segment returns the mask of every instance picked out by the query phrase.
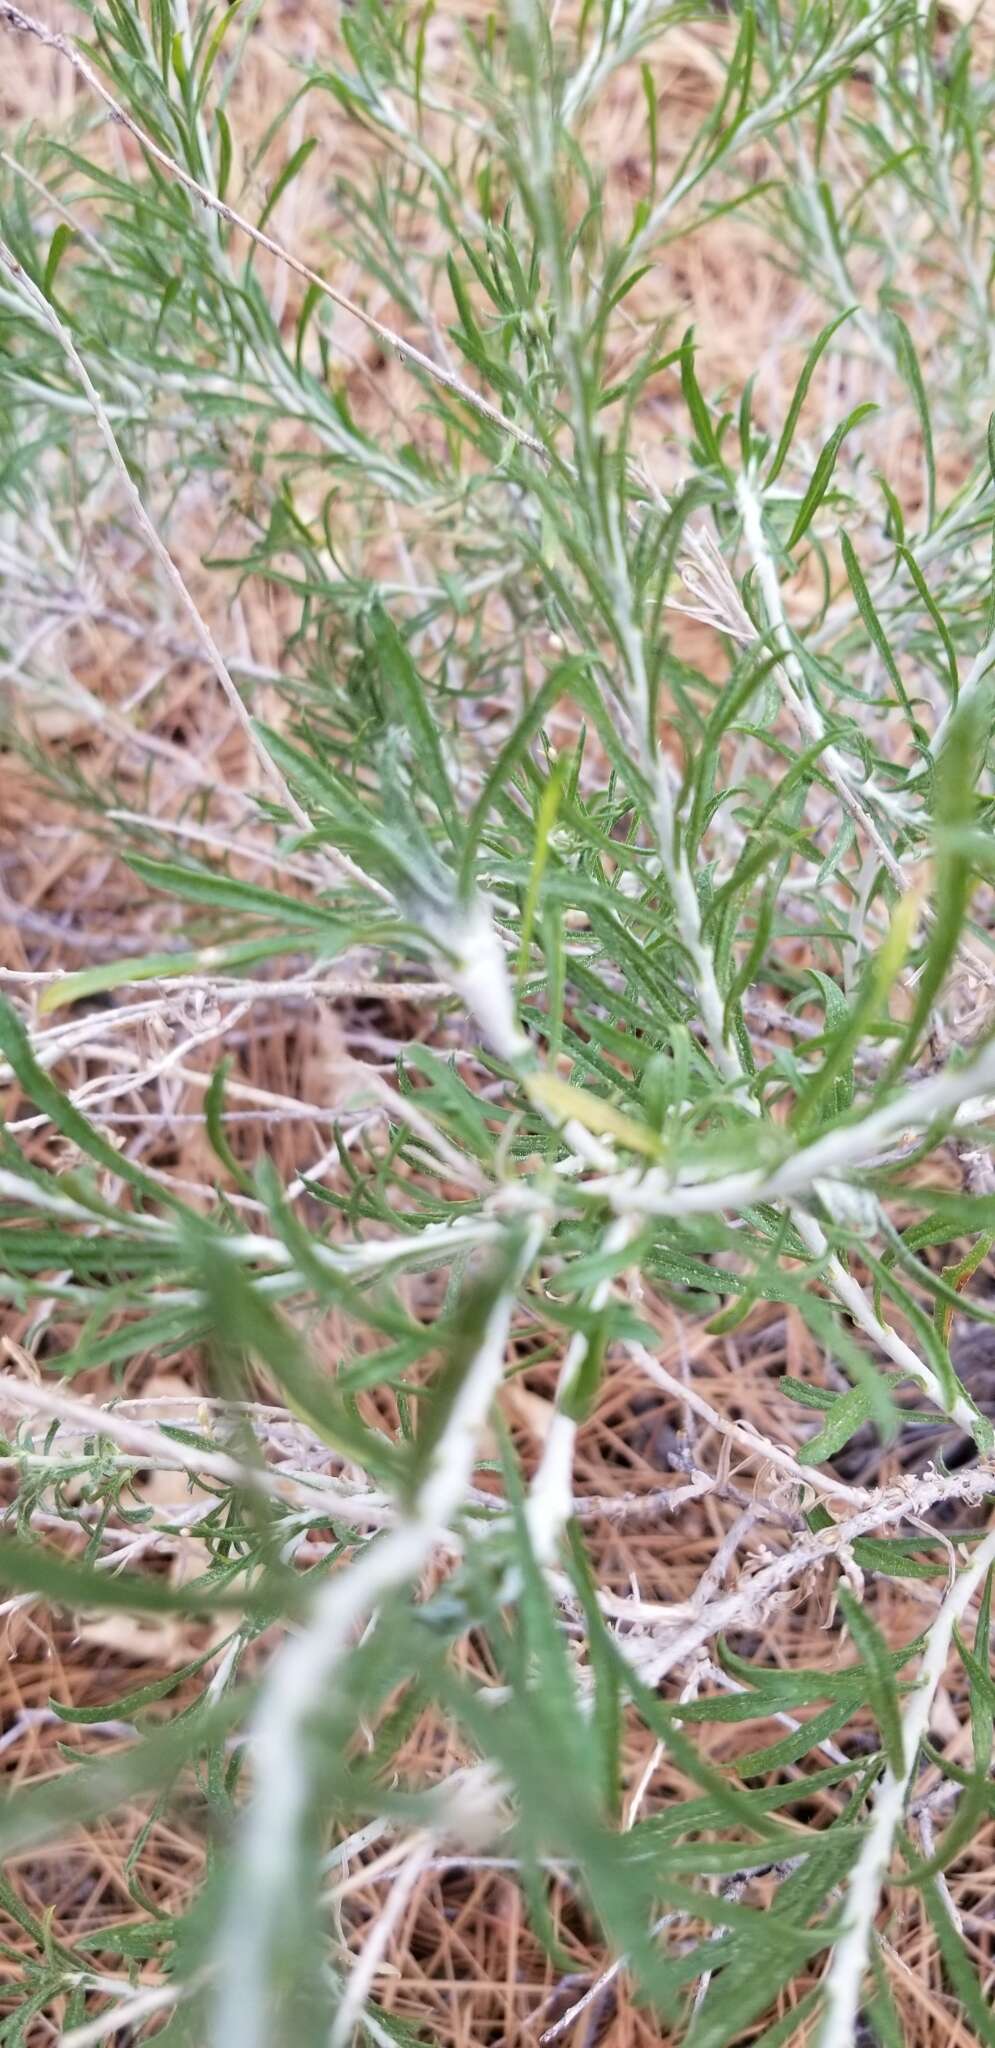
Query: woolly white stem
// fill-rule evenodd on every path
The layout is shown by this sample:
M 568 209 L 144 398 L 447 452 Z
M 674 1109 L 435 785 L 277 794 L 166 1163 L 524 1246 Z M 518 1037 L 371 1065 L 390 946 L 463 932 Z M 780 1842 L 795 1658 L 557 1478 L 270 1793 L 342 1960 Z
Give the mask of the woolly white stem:
M 367 1545 L 351 1568 L 333 1572 L 318 1592 L 307 1628 L 289 1639 L 272 1664 L 253 1725 L 251 1745 L 255 1791 L 245 1816 L 220 1945 L 220 1980 L 215 2004 L 213 2037 L 219 2048 L 267 2048 L 271 2038 L 268 1984 L 276 1927 L 293 1893 L 311 1789 L 306 1752 L 309 1723 L 335 1696 L 337 1671 L 358 1626 L 390 1592 L 417 1578 L 445 1534 L 469 1484 L 478 1437 L 502 1374 L 516 1282 L 528 1268 L 541 1240 L 534 1227 L 524 1246 L 516 1271 L 491 1308 L 478 1350 L 468 1365 L 433 1457 L 414 1500 L 392 1531 Z
M 478 896 L 456 917 L 450 929 L 439 919 L 437 935 L 455 956 L 456 965 L 441 961 L 438 966 L 479 1026 L 485 1038 L 499 1057 L 513 1064 L 529 1051 L 529 1042 L 517 1022 L 505 954 L 484 902 Z
M 835 1127 L 769 1172 L 753 1168 L 697 1184 L 689 1177 L 677 1184 L 658 1170 L 586 1183 L 589 1193 L 604 1193 L 618 1211 L 637 1210 L 646 1215 L 678 1215 L 744 1208 L 759 1200 L 772 1201 L 810 1192 L 820 1180 L 829 1180 L 863 1166 L 897 1136 L 924 1130 L 944 1115 L 963 1107 L 966 1121 L 980 1112 L 985 1098 L 995 1086 L 995 1044 L 988 1044 L 972 1062 L 946 1068 L 923 1082 L 910 1084 L 901 1094 L 856 1122 Z
M 930 1399 L 968 1433 L 972 1433 L 977 1417 L 969 1402 L 958 1395 L 949 1409 L 940 1382 L 931 1369 L 892 1327 L 876 1315 L 863 1290 L 834 1253 L 826 1257 L 825 1276 L 834 1293 L 853 1319 L 892 1360 L 922 1388 Z M 816 1257 L 825 1258 L 829 1248 L 825 1235 L 816 1219 L 804 1211 L 792 1206 L 792 1220 L 803 1240 Z
M 825 2008 L 818 2048 L 851 2048 L 855 2038 L 861 1991 L 879 1896 L 934 1699 L 945 1668 L 954 1626 L 963 1616 L 975 1592 L 995 1559 L 995 1528 L 973 1554 L 943 1602 L 929 1633 L 918 1682 L 906 1705 L 902 1719 L 902 1770 L 896 1773 L 889 1765 L 881 1781 L 863 1846 L 850 1878 L 846 1896 L 844 1932 L 834 1948 L 825 1984 Z

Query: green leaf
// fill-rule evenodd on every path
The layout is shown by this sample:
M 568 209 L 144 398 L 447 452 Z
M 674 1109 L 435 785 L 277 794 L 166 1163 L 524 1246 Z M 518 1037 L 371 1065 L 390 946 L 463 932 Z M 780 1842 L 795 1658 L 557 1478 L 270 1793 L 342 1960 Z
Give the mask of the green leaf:
M 572 680 L 586 671 L 589 665 L 586 657 L 575 657 L 558 665 L 546 679 L 498 752 L 487 774 L 466 826 L 460 869 L 460 891 L 464 898 L 472 894 L 476 856 L 488 815 L 498 796 L 508 782 L 515 767 L 525 753 L 531 739 L 540 731 L 547 716 L 560 697 L 568 691 Z
M 42 282 L 42 289 L 47 299 L 52 297 L 55 278 L 63 257 L 77 237 L 75 230 L 65 222 L 60 222 L 53 231 Z
M 872 1938 L 870 1958 L 875 1987 L 872 1995 L 864 2000 L 863 2008 L 880 2048 L 905 2048 L 906 2035 L 892 1998 L 887 1976 L 877 1941 Z
M 430 707 L 427 686 L 411 658 L 404 640 L 383 607 L 378 604 L 371 609 L 370 624 L 383 684 L 391 703 L 406 727 L 424 783 L 442 819 L 448 823 L 452 836 L 456 836 L 454 802 L 439 735 L 438 719 Z
M 293 153 L 272 186 L 258 222 L 259 231 L 264 230 L 268 221 L 283 194 L 298 175 L 313 152 L 318 145 L 316 136 L 304 140 Z
M 829 489 L 840 449 L 847 434 L 866 417 L 877 409 L 873 403 L 865 403 L 856 407 L 833 432 L 821 453 L 786 542 L 786 549 L 790 553 L 803 537 Z
M 224 38 L 239 12 L 244 0 L 226 0 L 225 12 L 221 13 L 209 38 L 200 70 L 197 95 L 198 105 L 202 105 L 211 76 Z M 219 112 L 219 120 L 223 117 Z
M 21 1854 L 137 1798 L 165 1788 L 205 1745 L 224 1736 L 245 1714 L 249 1696 L 243 1691 L 232 1691 L 194 1714 L 175 1718 L 164 1730 L 152 1732 L 118 1755 L 13 1793 L 0 1811 L 0 1858 Z
M 217 126 L 219 139 L 218 162 L 216 182 L 218 198 L 223 201 L 228 189 L 233 157 L 233 143 L 231 131 L 224 109 L 219 106 L 215 111 L 215 121 Z
M 517 986 L 520 993 L 528 972 L 530 952 L 543 879 L 549 855 L 551 838 L 564 794 L 567 770 L 566 763 L 561 759 L 555 765 L 544 786 L 536 815 L 534 844 L 522 910 L 517 967 Z M 553 1013 L 558 1019 L 561 1007 L 557 1004 Z
M 912 580 L 937 634 L 946 658 L 948 679 L 952 702 L 956 703 L 959 690 L 957 655 L 950 632 L 915 558 L 908 547 L 903 545 L 899 534 L 898 552 Z
M 959 1854 L 966 1847 L 975 1839 L 980 1825 L 989 1807 L 991 1789 L 986 1771 L 980 1771 L 973 1776 L 961 1795 L 953 1818 L 932 1854 L 926 1860 L 914 1861 L 893 1881 L 903 1886 L 921 1888 L 926 1881 L 941 1874 Z
M 806 1465 L 822 1464 L 839 1452 L 871 1417 L 872 1399 L 869 1390 L 862 1384 L 835 1399 L 822 1429 L 799 1448 L 796 1455 L 800 1463 Z
M 205 1300 L 217 1338 L 225 1352 L 261 1358 L 289 1405 L 321 1437 L 374 1474 L 384 1478 L 397 1477 L 400 1467 L 399 1455 L 387 1437 L 363 1425 L 335 1394 L 334 1387 L 315 1372 L 297 1335 L 246 1276 L 217 1233 L 191 1230 L 190 1252 L 200 1267 Z
M 877 1020 L 901 974 L 911 944 L 919 912 L 918 900 L 912 891 L 898 902 L 893 912 L 886 937 L 865 968 L 861 986 L 852 1005 L 833 1003 L 832 1027 L 825 1032 L 825 1054 L 819 1069 L 799 1092 L 792 1115 L 792 1122 L 802 1133 L 809 1130 L 815 1120 L 815 1112 L 836 1082 L 843 1079 L 842 1101 L 837 1093 L 834 1108 L 849 1107 L 852 1100 L 852 1062 L 854 1053 Z M 820 976 L 820 984 L 825 990 L 827 978 Z
M 720 448 L 710 412 L 699 386 L 696 373 L 693 329 L 689 329 L 684 337 L 681 350 L 681 382 L 685 400 L 705 461 L 724 471 Z
M 85 1726 L 99 1724 L 110 1719 L 129 1719 L 147 1706 L 165 1699 L 190 1677 L 194 1675 L 215 1657 L 224 1646 L 212 1642 L 210 1648 L 190 1662 L 171 1671 L 160 1679 L 152 1680 L 105 1703 L 88 1706 L 78 1706 L 50 1698 L 49 1707 L 61 1721 L 73 1725 Z
M 851 306 L 823 328 L 810 349 L 794 392 L 776 450 L 765 481 L 765 490 L 769 490 L 781 472 L 791 448 L 800 413 L 814 372 L 827 345 L 840 326 L 851 317 L 855 309 Z
M 131 854 L 126 863 L 148 885 L 194 904 L 252 914 L 310 930 L 338 928 L 339 920 L 331 908 L 322 904 L 302 902 L 296 898 L 241 881 L 221 873 Z
M 294 938 L 252 940 L 182 952 L 127 957 L 65 975 L 42 990 L 38 1006 L 42 1015 L 99 994 L 146 981 L 172 979 L 178 976 L 222 974 L 278 956 L 304 943 L 295 933 Z
M 621 1749 L 623 1726 L 623 1694 L 619 1669 L 598 1603 L 596 1582 L 580 1531 L 575 1524 L 570 1524 L 569 1535 L 572 1573 L 586 1617 L 591 1668 L 594 1681 L 593 1727 L 598 1747 L 603 1808 L 607 1823 L 616 1823 L 621 1800 Z
M 972 889 L 971 864 L 955 835 L 973 819 L 975 787 L 988 738 L 990 714 L 990 692 L 983 690 L 962 701 L 953 713 L 935 771 L 935 813 L 938 830 L 938 853 L 933 902 L 933 923 L 926 957 L 918 979 L 913 1010 L 889 1064 L 886 1080 L 895 1079 L 914 1052 L 958 948 Z
M 964 1938 L 954 1923 L 943 1891 L 935 1878 L 926 1878 L 920 1886 L 928 1914 L 937 1938 L 945 1974 L 983 2048 L 995 2048 L 995 2016 L 967 1952 Z
M 908 719 L 913 735 L 925 749 L 928 744 L 926 735 L 916 718 L 895 657 L 871 597 L 854 549 L 845 531 L 839 538 L 848 578 L 862 619 L 872 643 L 878 651 Z
M 898 365 L 910 389 L 919 420 L 923 446 L 923 458 L 926 475 L 927 514 L 925 531 L 930 532 L 935 522 L 936 510 L 936 477 L 930 409 L 916 349 L 907 325 L 894 308 L 890 316 L 896 339 L 896 352 Z
M 913 1547 L 898 1539 L 883 1539 L 861 1537 L 854 1540 L 853 1551 L 855 1560 L 862 1569 L 875 1571 L 891 1577 L 921 1579 L 942 1579 L 946 1577 L 946 1567 L 939 1562 L 929 1563 L 915 1555 Z
M 450 1334 L 445 1360 L 425 1395 L 417 1435 L 405 1477 L 410 1497 L 415 1497 L 433 1461 L 472 1362 L 488 1338 L 493 1313 L 512 1285 L 520 1266 L 525 1239 L 519 1232 L 513 1230 L 492 1260 L 489 1269 L 471 1281 L 461 1293 L 456 1329 Z
M 902 1777 L 906 1769 L 900 1708 L 894 1674 L 886 1645 L 878 1629 L 864 1609 L 846 1588 L 840 1587 L 838 1594 L 839 1604 L 852 1639 L 862 1658 L 868 1685 L 868 1700 L 881 1734 L 888 1763 L 896 1777 Z
M 822 1412 L 831 1411 L 840 1397 L 826 1389 L 811 1385 L 787 1375 L 782 1375 L 778 1381 L 779 1388 L 791 1399 L 800 1405 Z
M 990 1663 L 991 1617 L 993 1568 L 987 1574 L 976 1627 L 974 1650 L 969 1649 L 958 1628 L 954 1628 L 954 1642 L 970 1683 L 969 1692 L 975 1767 L 978 1777 L 984 1777 L 991 1762 L 995 1713 L 995 1683 L 992 1678 Z
M 0 1536 L 0 1583 L 15 1591 L 35 1594 L 47 1601 L 76 1610 L 91 1608 L 163 1615 L 174 1614 L 206 1615 L 227 1610 L 272 1617 L 274 1604 L 273 1588 L 264 1582 L 242 1587 L 233 1594 L 225 1590 L 233 1578 L 242 1576 L 241 1564 L 202 1580 L 175 1588 L 162 1579 L 128 1572 L 102 1572 L 69 1559 L 42 1544 Z M 97 1416 L 93 1435 L 101 1435 Z
M 237 1160 L 228 1141 L 223 1122 L 225 1084 L 233 1061 L 225 1057 L 215 1068 L 204 1097 L 204 1112 L 207 1135 L 214 1152 L 239 1189 L 246 1194 L 253 1194 L 253 1184 L 250 1176 Z

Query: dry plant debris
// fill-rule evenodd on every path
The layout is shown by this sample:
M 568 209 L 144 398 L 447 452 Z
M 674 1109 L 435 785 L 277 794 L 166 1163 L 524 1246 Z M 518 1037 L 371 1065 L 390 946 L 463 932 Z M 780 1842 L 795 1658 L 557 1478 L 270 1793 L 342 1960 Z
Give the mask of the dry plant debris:
M 1 1766 L 0 2044 L 143 2042 L 247 2048 L 437 2041 L 472 2048 L 993 2043 L 992 1575 L 995 1562 L 993 828 L 992 10 L 918 0 L 507 0 L 502 6 L 165 0 L 0 2 L 0 1151 Z

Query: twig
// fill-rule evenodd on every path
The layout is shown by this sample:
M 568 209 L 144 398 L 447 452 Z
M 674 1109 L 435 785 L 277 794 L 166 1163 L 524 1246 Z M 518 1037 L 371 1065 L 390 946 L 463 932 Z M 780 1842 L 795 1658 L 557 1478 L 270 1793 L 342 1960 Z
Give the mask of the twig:
M 625 1348 L 643 1372 L 653 1383 L 688 1407 L 720 1435 L 733 1441 L 751 1457 L 781 1470 L 799 1487 L 846 1500 L 856 1507 L 866 1508 L 875 1497 L 865 1489 L 852 1487 L 830 1472 L 801 1466 L 787 1450 L 775 1444 L 747 1424 L 721 1414 L 689 1383 L 677 1379 L 638 1341 L 626 1340 Z
M 113 1408 L 102 1408 L 54 1392 L 51 1388 L 8 1374 L 0 1375 L 0 1402 L 25 1415 L 40 1414 L 74 1426 L 87 1434 L 112 1440 L 144 1462 L 185 1471 L 192 1480 L 211 1478 L 272 1497 L 287 1505 L 320 1508 L 344 1523 L 360 1527 L 375 1527 L 394 1520 L 394 1509 L 383 1495 L 365 1495 L 343 1489 L 333 1478 L 317 1473 L 293 1480 L 275 1474 L 263 1466 L 247 1466 L 226 1453 L 197 1448 L 167 1436 L 162 1429 L 130 1420 Z M 6 1337 L 0 1343 L 8 1358 L 20 1361 L 19 1349 Z
M 879 1894 L 929 1721 L 933 1701 L 945 1669 L 953 1631 L 995 1559 L 995 1532 L 993 1528 L 965 1565 L 930 1628 L 919 1677 L 901 1718 L 901 1768 L 888 1764 L 875 1798 L 871 1820 L 847 1888 L 844 1932 L 835 1945 L 825 1981 L 823 2022 L 818 2048 L 850 2048 L 854 2039 L 862 1986 Z
M 751 1575 L 742 1577 L 736 1589 L 716 1598 L 692 1620 L 667 1629 L 667 1644 L 659 1646 L 660 1629 L 640 1639 L 635 1635 L 623 1638 L 621 1644 L 647 1684 L 656 1685 L 713 1636 L 757 1620 L 799 1575 L 847 1552 L 858 1537 L 873 1533 L 898 1520 L 919 1515 L 945 1501 L 977 1502 L 995 1493 L 995 1475 L 989 1465 L 982 1465 L 950 1475 L 931 1471 L 918 1480 L 882 1490 L 867 1508 L 807 1539 L 796 1539 L 788 1550 Z
M 415 1887 L 431 1858 L 433 1844 L 431 1835 L 424 1833 L 415 1836 L 407 1850 L 402 1867 L 394 1879 L 388 1899 L 381 1907 L 350 1975 L 338 2004 L 329 2037 L 328 2048 L 346 2048 L 361 2017 L 365 2003 L 393 1932 Z

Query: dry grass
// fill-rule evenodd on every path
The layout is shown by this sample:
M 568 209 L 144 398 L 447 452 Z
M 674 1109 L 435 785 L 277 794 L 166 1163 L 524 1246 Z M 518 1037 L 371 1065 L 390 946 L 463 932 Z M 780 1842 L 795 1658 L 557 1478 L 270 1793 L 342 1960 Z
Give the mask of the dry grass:
M 433 1004 L 349 995 L 333 1006 L 281 991 L 252 1001 L 189 990 L 152 999 L 125 1029 L 86 1034 L 60 1064 L 60 1078 L 77 1087 L 121 1083 L 107 1121 L 142 1162 L 190 1189 L 215 1178 L 200 1124 L 203 1087 L 222 1051 L 234 1056 L 232 1145 L 249 1162 L 264 1146 L 287 1178 L 324 1157 L 330 1114 L 356 1101 L 356 1062 L 388 1065 L 393 1045 L 440 1032 Z M 142 605 L 143 556 L 96 535 L 99 612 L 66 624 L 49 645 L 53 669 L 88 695 L 84 709 L 37 701 L 23 713 L 52 756 L 116 786 L 120 807 L 178 819 L 191 787 L 211 788 L 210 828 L 249 847 L 245 798 L 260 774 L 242 730 L 195 652 Z M 567 1883 L 552 1885 L 552 1910 L 571 1970 L 556 1971 L 527 1927 L 517 1885 L 498 1869 L 468 1861 L 425 1871 L 397 1925 L 379 1992 L 383 2005 L 453 2048 L 517 2048 L 549 2031 L 574 2048 L 645 2048 L 668 2037 L 615 1976 L 557 2031 L 609 1964 Z M 611 1372 L 578 1448 L 576 1492 L 605 1502 L 646 1501 L 643 1511 L 601 1513 L 591 1532 L 603 1587 L 659 1604 L 691 1599 L 708 1565 L 744 1576 L 792 1537 L 795 1497 L 761 1456 L 750 1457 L 623 1361 Z M 9 753 L 0 757 L 0 966 L 10 976 L 43 976 L 169 942 L 171 911 L 156 899 L 136 903 L 134 881 L 95 836 Z M 11 1784 L 60 1770 L 63 1751 L 101 1753 L 121 1735 L 117 1725 L 67 1730 L 49 1711 L 49 1701 L 93 1706 L 184 1662 L 201 1644 L 187 1625 L 101 1620 L 71 1630 L 34 1609 L 6 1614 L 8 1656 L 0 1683 L 0 1757 Z M 741 362 L 759 363 L 758 401 L 775 396 L 824 315 L 813 294 L 784 273 L 761 233 L 735 218 L 663 251 L 633 310 L 671 316 L 676 334 L 693 320 L 711 384 L 736 388 Z M 15 1888 L 59 1940 L 183 1907 L 203 1875 L 204 1842 L 174 1809 L 144 1833 L 145 1812 L 127 1811 L 16 1868 Z M 777 1375 L 811 1373 L 810 1340 L 791 1312 L 759 1310 L 728 1340 L 645 1299 L 641 1313 L 659 1322 L 661 1360 L 722 1412 L 784 1443 L 787 1417 Z M 291 619 L 287 600 L 250 586 L 230 615 L 224 576 L 204 574 L 200 558 L 239 530 L 238 489 L 221 499 L 206 487 L 188 496 L 184 574 L 231 649 L 265 671 L 276 666 Z M 971 2041 L 942 1985 L 934 1937 L 911 1898 L 890 1900 L 891 1983 L 911 2048 Z M 275 220 L 278 237 L 321 266 L 332 204 L 329 164 L 361 180 L 371 168 L 361 133 L 324 99 L 307 102 L 306 122 L 320 144 Z M 233 124 L 247 147 L 283 100 L 294 53 L 316 54 L 331 29 L 294 0 L 281 0 L 252 35 Z M 81 106 L 71 74 L 52 52 L 23 41 L 1 47 L 0 122 L 6 131 L 31 120 L 65 131 Z M 748 1644 L 765 1663 L 836 1664 L 842 1646 L 831 1628 L 833 1584 L 825 1572 L 795 1584 Z M 354 323 L 342 322 L 349 402 L 366 423 L 413 422 L 406 372 Z M 687 32 L 668 38 L 665 79 L 674 154 L 713 97 L 719 74 L 711 47 L 727 30 L 718 16 L 711 37 Z M 986 1823 L 958 1870 L 951 1892 L 984 1975 L 995 1968 L 995 1823 Z M 641 88 L 628 70 L 617 77 L 601 102 L 598 155 L 609 167 L 607 191 L 628 209 L 646 168 L 629 154 Z M 527 1458 L 535 1459 L 549 1421 L 553 1371 L 526 1371 L 507 1390 L 504 1410 Z M 919 1469 L 941 1449 L 941 1435 L 908 1431 L 888 1455 L 852 1449 L 840 1475 L 863 1484 Z M 342 1919 L 355 1947 L 383 1905 L 394 1867 L 375 1874 L 380 1844 L 352 1869 Z M 673 482 L 672 380 L 646 395 L 640 458 L 665 483 Z M 645 1741 L 627 1757 L 628 1794 L 649 1814 L 684 1792 L 671 1766 L 652 1759 Z M 201 1383 L 193 1356 L 164 1373 L 152 1357 L 128 1365 L 125 1392 L 166 1397 Z M 889 414 L 875 456 L 913 499 L 919 478 L 901 414 Z M 893 1642 L 922 1625 L 915 1587 L 883 1582 L 877 1613 Z M 445 1730 L 419 1722 L 405 1758 L 424 1775 L 451 1767 Z M 975 1330 L 976 1354 L 961 1370 L 990 1409 L 995 1349 Z M 707 628 L 677 621 L 678 643 L 703 667 L 715 657 Z M 38 2014 L 27 2037 L 32 2048 L 59 2038 L 60 2012 Z M 875 374 L 855 353 L 844 404 L 856 404 Z M 713 1753 L 734 1756 L 737 1730 L 710 1729 Z M 13 1948 L 31 1939 L 0 1914 L 0 1934 Z M 938 451 L 951 481 L 962 473 L 962 450 Z M 963 1719 L 963 1702 L 939 1694 L 937 1715 Z M 72 25 L 72 11 L 45 0 L 51 26 Z M 355 1156 L 376 1143 L 375 1127 L 358 1124 Z M 454 42 L 454 21 L 438 14 L 431 34 Z M 371 292 L 370 310 L 390 321 L 397 310 Z M 129 155 L 128 139 L 108 133 L 106 149 Z M 7 1335 L 24 1338 L 24 1320 L 10 1314 Z M 153 1958 L 141 1982 L 158 1981 Z

